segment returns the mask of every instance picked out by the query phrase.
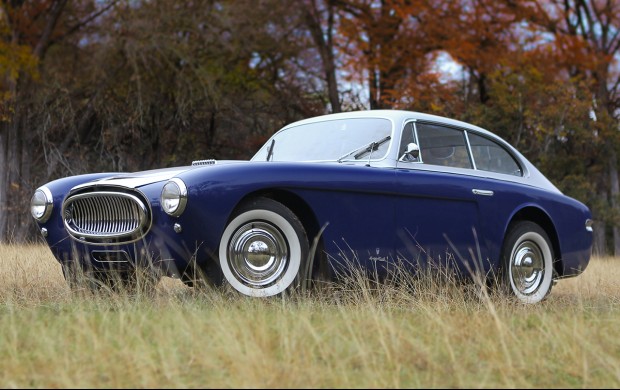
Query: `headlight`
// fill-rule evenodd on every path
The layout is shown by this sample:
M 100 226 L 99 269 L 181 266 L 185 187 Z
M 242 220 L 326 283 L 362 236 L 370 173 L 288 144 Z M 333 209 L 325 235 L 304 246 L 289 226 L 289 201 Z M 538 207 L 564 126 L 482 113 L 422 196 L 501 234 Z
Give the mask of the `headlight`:
M 53 200 L 51 192 L 47 187 L 41 187 L 37 189 L 31 199 L 31 203 L 30 207 L 32 216 L 39 222 L 43 223 L 47 221 L 51 214 L 53 207 Z
M 185 208 L 187 200 L 187 188 L 183 181 L 177 178 L 173 178 L 164 185 L 161 195 L 161 204 L 164 211 L 171 216 L 177 217 L 181 215 Z

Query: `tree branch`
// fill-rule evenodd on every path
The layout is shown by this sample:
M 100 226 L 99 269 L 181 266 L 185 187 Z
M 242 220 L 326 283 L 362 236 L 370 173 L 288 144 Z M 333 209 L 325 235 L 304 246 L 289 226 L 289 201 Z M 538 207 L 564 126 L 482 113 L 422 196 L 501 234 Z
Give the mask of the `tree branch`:
M 57 0 L 52 4 L 50 13 L 48 15 L 47 22 L 42 34 L 38 42 L 33 51 L 33 54 L 38 58 L 42 59 L 44 56 L 46 51 L 49 46 L 52 34 L 57 23 L 68 0 Z
M 66 32 L 50 42 L 50 45 L 59 41 L 60 41 L 78 31 L 85 26 L 117 4 L 119 0 L 112 0 L 108 5 L 92 14 L 72 27 Z
M 592 42 L 596 47 L 598 42 L 594 34 L 594 27 L 593 29 L 594 22 L 588 6 L 584 0 L 581 0 L 577 2 L 575 10 L 579 16 L 580 26 L 582 33 L 582 37 L 586 40 Z M 583 24 L 583 19 L 581 16 L 581 11 L 582 9 L 584 14 L 587 21 L 587 27 Z

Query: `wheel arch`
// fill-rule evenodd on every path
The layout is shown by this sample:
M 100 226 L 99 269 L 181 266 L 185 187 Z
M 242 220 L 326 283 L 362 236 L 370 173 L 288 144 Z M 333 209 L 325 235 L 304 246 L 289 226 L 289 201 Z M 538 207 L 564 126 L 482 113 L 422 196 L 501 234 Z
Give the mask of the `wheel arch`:
M 563 270 L 561 249 L 556 227 L 547 213 L 538 207 L 532 206 L 525 206 L 514 214 L 506 227 L 504 235 L 504 240 L 505 240 L 511 227 L 516 223 L 520 221 L 529 221 L 538 224 L 547 234 L 551 241 L 554 257 L 553 261 L 555 274 L 561 276 Z
M 252 199 L 260 197 L 268 198 L 276 201 L 282 204 L 291 210 L 299 219 L 305 230 L 309 241 L 309 245 L 312 250 L 314 240 L 318 237 L 313 264 L 313 276 L 320 272 L 324 275 L 329 268 L 327 258 L 324 253 L 324 248 L 323 239 L 321 235 L 322 229 L 315 214 L 309 204 L 300 196 L 288 190 L 275 188 L 257 190 L 247 194 L 239 200 L 229 218 L 229 222 L 243 205 Z

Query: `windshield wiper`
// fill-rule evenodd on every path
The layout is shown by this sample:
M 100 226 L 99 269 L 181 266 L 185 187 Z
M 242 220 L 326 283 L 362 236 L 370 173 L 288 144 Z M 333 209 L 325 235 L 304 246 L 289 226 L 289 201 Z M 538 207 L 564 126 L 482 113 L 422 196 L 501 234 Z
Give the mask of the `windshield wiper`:
M 359 159 L 363 155 L 375 151 L 383 144 L 391 139 L 391 136 L 387 136 L 377 141 L 374 141 L 370 143 L 357 148 L 347 153 L 339 158 L 336 162 L 341 162 L 347 157 L 353 154 L 355 159 Z

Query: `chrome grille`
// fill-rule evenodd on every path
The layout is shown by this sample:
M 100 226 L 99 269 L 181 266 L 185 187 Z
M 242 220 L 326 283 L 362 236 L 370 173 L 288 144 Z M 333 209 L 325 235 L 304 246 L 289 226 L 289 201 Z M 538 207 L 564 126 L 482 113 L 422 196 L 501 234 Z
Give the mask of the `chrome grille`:
M 64 224 L 71 235 L 83 241 L 90 242 L 106 242 L 111 239 L 115 242 L 130 241 L 140 238 L 145 232 L 149 223 L 149 215 L 148 210 L 143 201 L 136 196 L 128 193 L 109 191 L 97 191 L 72 195 L 65 202 L 63 208 Z

